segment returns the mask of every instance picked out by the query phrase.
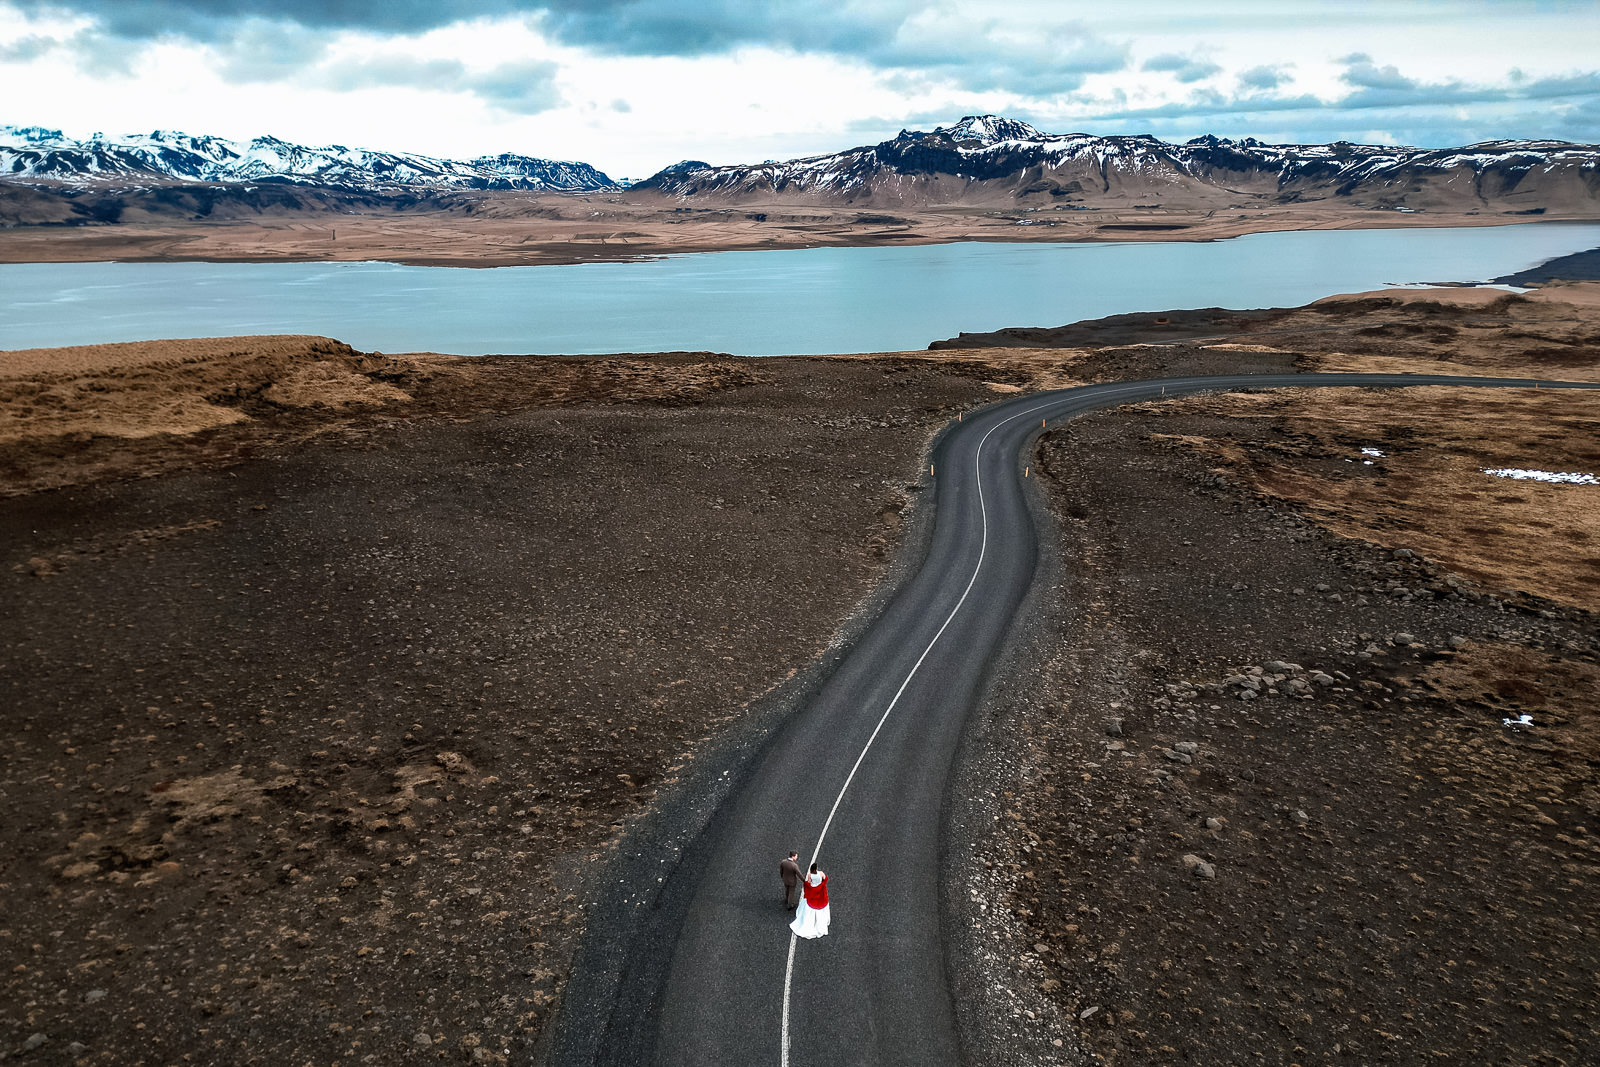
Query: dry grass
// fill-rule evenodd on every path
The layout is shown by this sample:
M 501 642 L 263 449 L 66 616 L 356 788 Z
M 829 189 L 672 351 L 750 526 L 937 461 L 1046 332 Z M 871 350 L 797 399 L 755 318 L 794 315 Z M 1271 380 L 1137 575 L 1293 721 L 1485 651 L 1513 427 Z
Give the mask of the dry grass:
M 160 435 L 185 435 L 250 420 L 252 408 L 325 408 L 332 411 L 410 400 L 409 394 L 380 378 L 413 366 L 390 358 L 364 355 L 337 341 L 320 336 L 276 336 L 170 340 L 0 352 L 0 446 L 77 437 L 145 438 Z
M 990 348 L 919 350 L 890 353 L 855 353 L 812 358 L 862 360 L 891 365 L 932 365 L 947 373 L 963 374 L 985 381 L 998 392 L 1037 391 L 1066 388 L 1085 384 L 1091 379 L 1079 371 L 1077 365 L 1095 355 L 1096 350 L 1087 348 L 1059 348 L 994 347 Z
M 1390 546 L 1414 549 L 1492 588 L 1513 587 L 1577 607 L 1600 608 L 1600 487 L 1510 480 L 1482 473 L 1485 469 L 1510 467 L 1600 473 L 1600 395 L 1588 392 L 1422 388 L 1399 391 L 1306 390 L 1197 399 L 1167 409 L 1266 423 L 1246 441 L 1188 435 L 1180 442 L 1205 453 L 1258 491 L 1292 503 L 1334 532 Z M 1365 465 L 1361 447 L 1375 448 L 1386 454 Z
M 1269 327 L 1285 346 L 1301 353 L 1303 370 L 1442 373 L 1600 381 L 1600 283 L 1575 283 L 1552 286 L 1519 295 L 1481 289 L 1400 290 L 1332 297 L 1296 310 Z

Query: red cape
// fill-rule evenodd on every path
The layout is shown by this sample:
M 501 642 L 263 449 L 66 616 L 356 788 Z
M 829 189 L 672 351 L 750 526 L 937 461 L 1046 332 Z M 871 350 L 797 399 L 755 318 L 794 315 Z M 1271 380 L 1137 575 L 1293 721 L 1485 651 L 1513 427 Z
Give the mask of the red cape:
M 808 881 L 803 884 L 803 891 L 806 904 L 813 909 L 820 909 L 828 906 L 829 902 L 827 890 L 827 878 L 825 875 L 819 884 L 813 885 Z

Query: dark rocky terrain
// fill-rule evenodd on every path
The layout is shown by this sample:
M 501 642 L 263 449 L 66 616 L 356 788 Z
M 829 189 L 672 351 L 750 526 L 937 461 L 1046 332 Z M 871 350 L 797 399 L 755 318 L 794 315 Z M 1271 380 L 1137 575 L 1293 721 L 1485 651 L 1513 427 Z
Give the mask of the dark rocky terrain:
M 730 374 L 723 359 L 577 361 L 565 377 L 543 360 L 486 360 L 414 389 L 419 410 L 254 408 L 253 420 L 180 438 L 130 439 L 130 456 L 92 469 L 90 482 L 0 500 L 6 611 L 0 624 L 0 800 L 7 812 L 0 872 L 0 1054 L 43 1063 L 526 1061 L 560 995 L 588 884 L 622 822 L 750 701 L 816 655 L 882 570 L 916 486 L 918 458 L 934 425 L 992 392 L 972 378 L 931 366 L 844 360 L 764 360 Z
M 1535 286 L 1557 281 L 1574 282 L 1591 282 L 1600 281 L 1600 248 L 1556 258 L 1532 268 L 1495 279 L 1498 283 L 1521 286 Z
M 586 359 L 379 357 L 321 338 L 236 339 L 5 354 L 0 383 L 0 580 L 8 585 L 0 642 L 0 798 L 8 813 L 0 868 L 0 1053 L 28 1063 L 497 1061 L 537 1056 L 608 841 L 752 701 L 815 656 L 883 572 L 918 488 L 927 435 L 961 409 L 1003 392 L 1089 380 L 1248 369 L 1416 369 L 1596 377 L 1594 305 L 1570 285 L 1527 297 L 1460 293 L 1367 295 L 1257 317 L 1180 312 L 1062 330 L 1063 347 L 997 347 L 826 359 L 740 360 L 704 353 Z M 1050 432 L 1030 466 L 1062 533 L 1001 685 L 968 746 L 945 896 L 962 970 L 963 1029 L 980 1062 L 1582 1062 L 1596 1043 L 1597 686 L 1598 515 L 1591 486 L 1495 481 L 1483 466 L 1594 470 L 1600 400 L 1545 391 L 1463 396 L 1431 390 L 1222 396 L 1103 413 Z
M 1293 436 L 1293 423 L 1214 411 L 1198 400 L 1177 411 L 1140 410 L 1091 416 L 1050 434 L 1040 449 L 1041 484 L 1063 528 L 1059 576 L 1030 647 L 1041 666 L 1005 689 L 973 773 L 966 825 L 1001 828 L 974 843 L 952 897 L 987 935 L 992 985 L 977 995 L 975 1028 L 1017 1052 L 1004 1062 L 1202 1063 L 1377 1062 L 1586 1063 L 1600 1036 L 1600 1016 L 1588 985 L 1599 961 L 1599 730 L 1593 696 L 1600 684 L 1600 641 L 1594 613 L 1465 579 L 1405 548 L 1335 537 L 1280 500 L 1235 481 L 1171 437 L 1225 437 L 1258 454 Z

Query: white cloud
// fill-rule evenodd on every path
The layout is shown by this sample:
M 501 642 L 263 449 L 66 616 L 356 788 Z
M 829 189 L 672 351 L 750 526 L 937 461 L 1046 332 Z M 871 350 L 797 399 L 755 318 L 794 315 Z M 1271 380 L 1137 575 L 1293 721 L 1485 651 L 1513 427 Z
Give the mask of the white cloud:
M 1033 0 L 945 0 L 941 3 L 779 0 L 768 6 L 724 0 L 617 0 L 607 8 L 565 0 L 538 18 L 509 12 L 537 6 L 523 0 L 474 0 L 466 6 L 279 0 L 249 10 L 298 11 L 302 18 L 235 18 L 222 0 L 55 0 L 0 0 L 0 95 L 13 103 L 6 120 L 84 133 L 176 128 L 240 138 L 261 134 L 464 157 L 508 151 L 584 160 L 618 175 L 639 177 L 686 156 L 736 163 L 836 150 L 983 111 L 1010 113 L 1055 131 L 1142 132 L 1181 138 L 1205 132 L 1301 141 L 1377 136 L 1419 144 L 1512 135 L 1600 138 L 1600 23 L 1572 4 L 1458 6 L 1438 0 L 1383 4 L 1301 0 L 1284 4 L 1150 0 L 1099 8 Z M 70 14 L 69 6 L 93 3 L 104 18 Z M 439 11 L 482 11 L 477 18 L 449 22 Z M 162 12 L 183 14 L 163 35 Z

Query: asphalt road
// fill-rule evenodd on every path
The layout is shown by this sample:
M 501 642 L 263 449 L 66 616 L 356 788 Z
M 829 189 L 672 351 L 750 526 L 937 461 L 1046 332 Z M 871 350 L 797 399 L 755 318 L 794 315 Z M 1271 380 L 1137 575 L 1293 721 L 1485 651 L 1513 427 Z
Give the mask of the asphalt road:
M 878 616 L 805 692 L 803 702 L 723 769 L 701 768 L 701 785 L 667 802 L 684 810 L 661 814 L 681 835 L 645 827 L 611 866 L 613 890 L 596 911 L 546 1059 L 553 1064 L 680 1065 L 950 1065 L 966 1059 L 958 1040 L 945 965 L 946 942 L 938 902 L 943 807 L 951 768 L 969 713 L 977 703 L 1036 568 L 1036 525 L 1023 478 L 1024 453 L 1043 423 L 1129 402 L 1210 390 L 1314 385 L 1405 386 L 1428 385 L 1586 387 L 1578 383 L 1407 375 L 1308 374 L 1234 376 L 1117 383 L 1020 396 L 972 414 L 944 435 L 933 453 L 936 511 L 924 561 L 900 585 Z M 791 848 L 830 874 L 832 933 L 822 940 L 794 941 L 781 902 L 777 863 Z

